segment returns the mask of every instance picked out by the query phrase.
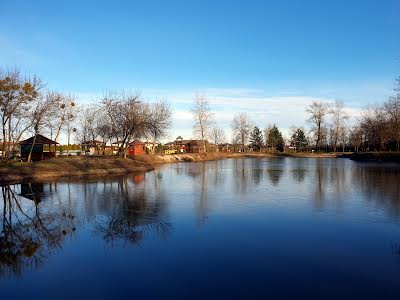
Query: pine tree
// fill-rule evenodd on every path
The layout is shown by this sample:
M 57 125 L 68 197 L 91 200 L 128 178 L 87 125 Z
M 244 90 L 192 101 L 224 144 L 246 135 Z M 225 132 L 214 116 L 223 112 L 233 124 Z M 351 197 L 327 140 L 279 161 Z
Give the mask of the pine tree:
M 255 151 L 260 151 L 263 144 L 263 137 L 262 132 L 257 126 L 255 127 L 254 128 L 252 134 L 251 132 L 250 141 L 251 145 Z
M 292 134 L 291 141 L 290 143 L 292 147 L 295 147 L 296 151 L 300 151 L 304 150 L 305 147 L 307 147 L 308 143 L 305 135 L 303 130 L 299 128 Z
M 276 125 L 274 125 L 271 129 L 269 133 L 267 145 L 277 150 L 278 151 L 283 151 L 284 147 L 284 143 L 282 135 Z

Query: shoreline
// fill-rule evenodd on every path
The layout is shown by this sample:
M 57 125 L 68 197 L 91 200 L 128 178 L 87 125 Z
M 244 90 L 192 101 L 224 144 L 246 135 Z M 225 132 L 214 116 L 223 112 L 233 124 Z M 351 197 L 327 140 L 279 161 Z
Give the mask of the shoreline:
M 400 152 L 352 153 L 261 153 L 235 153 L 216 152 L 212 153 L 194 153 L 163 155 L 142 155 L 125 159 L 120 157 L 108 156 L 82 156 L 60 157 L 52 159 L 30 163 L 15 162 L 3 165 L 0 165 L 0 185 L 14 184 L 35 181 L 44 181 L 62 178 L 98 178 L 116 175 L 145 173 L 154 170 L 157 165 L 170 163 L 185 162 L 193 162 L 212 161 L 233 158 L 283 158 L 287 157 L 298 158 L 349 158 L 356 161 L 361 161 L 400 162 Z

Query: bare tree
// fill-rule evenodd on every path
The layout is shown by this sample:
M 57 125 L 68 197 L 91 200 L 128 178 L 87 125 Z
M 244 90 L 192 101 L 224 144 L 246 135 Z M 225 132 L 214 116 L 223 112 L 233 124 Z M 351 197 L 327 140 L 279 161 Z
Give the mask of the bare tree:
M 316 149 L 318 150 L 320 146 L 321 141 L 322 141 L 325 129 L 324 127 L 325 125 L 325 118 L 329 111 L 329 106 L 326 104 L 321 102 L 315 101 L 307 107 L 306 111 L 310 116 L 308 121 L 312 123 L 311 133 L 312 131 L 315 137 Z
M 108 116 L 108 121 L 111 126 L 111 135 L 119 145 L 118 154 L 127 157 L 127 147 L 130 141 L 135 138 L 140 138 L 146 135 L 148 122 L 147 120 L 150 114 L 149 106 L 142 102 L 138 93 L 136 93 L 123 91 L 119 93 L 109 93 L 105 95 L 102 101 L 103 108 Z
M 345 128 L 346 124 L 345 124 L 348 119 L 349 118 L 347 114 L 344 110 L 344 105 L 343 101 L 339 100 L 336 100 L 332 107 L 331 107 L 329 111 L 332 115 L 332 141 L 334 152 L 336 152 L 338 143 L 339 137 L 341 133 L 341 129 Z
M 387 116 L 388 122 L 387 130 L 389 131 L 390 136 L 392 139 L 397 141 L 396 146 L 396 150 L 399 151 L 400 149 L 400 91 L 399 94 L 393 97 L 390 97 L 388 101 L 384 103 L 383 108 Z
M 233 120 L 231 124 L 232 130 L 236 140 L 240 141 L 242 145 L 242 151 L 243 149 L 244 151 L 245 145 L 248 141 L 251 132 L 253 127 L 252 123 L 249 117 L 246 113 L 240 113 L 235 115 Z
M 214 143 L 216 147 L 216 149 L 217 153 L 219 149 L 218 145 L 222 143 L 222 142 L 226 140 L 226 136 L 224 131 L 222 128 L 214 127 L 213 127 L 211 131 L 211 136 Z
M 33 128 L 34 134 L 33 142 L 32 143 L 28 157 L 28 162 L 32 161 L 31 160 L 32 153 L 36 140 L 37 136 L 41 130 L 43 130 L 46 120 L 52 118 L 55 114 L 59 105 L 59 99 L 55 93 L 49 92 L 44 96 L 39 98 L 33 105 L 30 115 L 31 123 Z
M 82 113 L 78 114 L 79 122 L 79 130 L 80 130 L 79 134 L 79 138 L 82 143 L 85 143 L 89 141 L 90 141 L 94 142 L 98 135 L 97 125 L 98 123 L 98 119 L 100 115 L 99 113 L 99 109 L 100 108 L 95 105 L 91 104 L 83 108 Z
M 26 130 L 28 130 L 32 125 L 28 120 L 29 110 L 33 102 L 37 100 L 40 96 L 40 91 L 43 87 L 42 81 L 35 76 L 32 78 L 22 78 L 22 77 L 18 69 L 4 70 L 0 69 L 0 114 L 2 134 L 2 161 L 7 161 L 9 158 L 11 150 L 18 142 Z
M 203 95 L 196 93 L 194 99 L 194 103 L 191 111 L 194 117 L 195 123 L 193 127 L 193 131 L 194 135 L 200 138 L 202 142 L 203 146 L 204 152 L 206 152 L 206 148 L 205 141 L 209 133 L 210 128 L 214 121 L 213 117 L 214 117 L 213 113 L 212 113 L 210 108 L 209 103 L 205 95 Z
M 171 117 L 172 119 L 172 112 L 171 107 L 169 103 L 165 101 L 158 101 L 158 102 L 150 104 L 149 109 L 149 114 L 146 120 L 148 132 L 152 140 L 152 149 L 151 151 L 153 155 L 155 151 L 155 146 L 158 141 L 162 138 L 168 135 L 168 132 L 171 126 L 172 122 Z

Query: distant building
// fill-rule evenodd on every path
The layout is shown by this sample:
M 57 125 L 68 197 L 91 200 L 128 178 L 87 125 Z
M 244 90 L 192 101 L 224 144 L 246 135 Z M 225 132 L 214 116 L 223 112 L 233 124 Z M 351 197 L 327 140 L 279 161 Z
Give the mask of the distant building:
M 167 143 L 163 146 L 166 148 L 164 151 L 165 154 L 173 154 L 192 153 L 200 153 L 204 152 L 204 148 L 203 143 L 201 140 L 185 140 L 180 136 L 179 136 L 172 142 Z M 207 140 L 206 142 L 205 140 L 206 148 L 209 148 L 209 144 Z
M 100 154 L 101 148 L 102 150 L 105 146 L 105 145 L 102 141 L 94 140 L 90 140 L 92 141 L 87 141 L 82 143 L 82 150 L 84 150 L 86 155 L 87 154 L 92 155 L 96 154 Z

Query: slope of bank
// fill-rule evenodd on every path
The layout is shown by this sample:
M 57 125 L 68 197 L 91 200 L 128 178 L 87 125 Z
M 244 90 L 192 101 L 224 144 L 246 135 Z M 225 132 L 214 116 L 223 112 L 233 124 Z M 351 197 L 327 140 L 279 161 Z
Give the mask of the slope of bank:
M 158 164 L 180 162 L 191 162 L 208 161 L 224 159 L 231 158 L 241 158 L 245 157 L 254 158 L 260 158 L 287 157 L 310 158 L 332 158 L 341 157 L 341 154 L 331 153 L 267 153 L 263 152 L 241 153 L 229 153 L 216 152 L 212 153 L 188 153 L 184 154 L 162 155 L 147 155 L 135 156 L 134 160 L 150 164 Z
M 0 165 L 0 185 L 32 181 L 37 181 L 61 177 L 69 177 L 104 176 L 113 174 L 134 173 L 142 173 L 155 169 L 152 165 L 137 160 L 125 159 L 118 157 L 100 157 L 78 156 L 72 157 L 62 157 L 31 163 L 23 163 L 17 162 L 4 165 Z
M 367 162 L 371 161 L 390 162 L 400 162 L 400 152 L 361 152 L 363 153 L 356 152 L 358 153 L 353 153 L 350 158 L 351 159 L 357 161 L 363 161 Z

